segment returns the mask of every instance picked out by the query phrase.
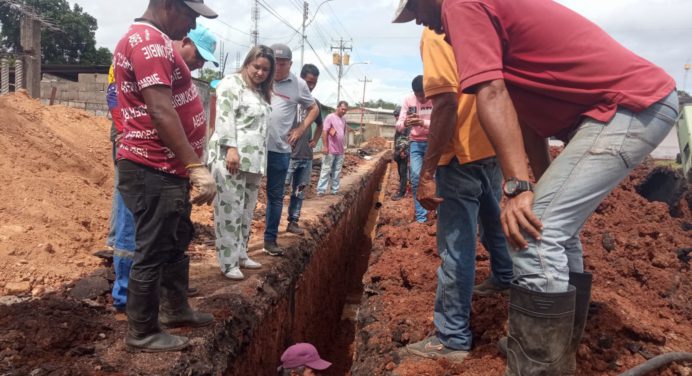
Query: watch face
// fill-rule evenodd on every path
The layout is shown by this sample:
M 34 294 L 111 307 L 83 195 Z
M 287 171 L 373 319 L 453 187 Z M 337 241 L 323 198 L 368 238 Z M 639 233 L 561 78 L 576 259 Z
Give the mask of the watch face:
M 514 179 L 510 179 L 505 182 L 504 189 L 505 194 L 510 195 L 512 195 L 516 193 L 518 186 L 518 181 Z

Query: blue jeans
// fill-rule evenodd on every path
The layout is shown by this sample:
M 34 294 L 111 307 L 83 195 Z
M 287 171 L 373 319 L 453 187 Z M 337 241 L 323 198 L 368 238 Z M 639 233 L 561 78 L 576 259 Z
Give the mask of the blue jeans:
M 280 153 L 268 151 L 267 168 L 267 178 L 266 187 L 267 201 L 265 218 L 266 224 L 264 236 L 264 240 L 274 242 L 278 235 L 278 231 L 283 205 L 283 199 L 285 192 L 285 181 L 290 162 L 291 153 Z
M 515 281 L 521 286 L 535 291 L 556 293 L 567 291 L 570 272 L 583 272 L 583 257 L 579 234 L 583 226 L 602 200 L 661 142 L 670 131 L 678 114 L 677 92 L 673 93 L 638 114 L 620 107 L 610 122 L 605 124 L 592 119 L 585 119 L 573 133 L 571 139 L 562 152 L 552 163 L 535 186 L 534 201 L 532 210 L 544 226 L 540 241 L 527 237 L 528 249 L 511 253 L 513 258 Z
M 428 146 L 427 141 L 423 142 L 417 141 L 412 141 L 410 144 L 410 164 L 411 176 L 410 176 L 413 193 L 413 197 L 416 221 L 420 223 L 427 221 L 427 210 L 417 201 L 417 190 L 420 177 L 420 173 L 423 163 L 423 159 Z
M 115 164 L 115 160 L 117 153 L 117 144 L 114 142 L 112 142 L 112 156 L 114 164 L 114 187 L 111 206 L 111 213 L 109 223 L 109 231 L 107 237 L 106 245 L 112 247 L 114 246 L 115 240 L 117 209 L 118 205 L 116 195 L 118 195 L 117 187 L 119 179 L 118 174 L 117 167 Z
M 127 301 L 127 291 L 129 275 L 133 261 L 136 247 L 135 240 L 135 230 L 134 219 L 131 213 L 127 208 L 120 194 L 116 191 L 115 197 L 116 201 L 116 217 L 115 236 L 113 246 L 115 248 L 113 265 L 115 273 L 115 279 L 112 292 L 113 304 L 116 308 L 120 308 L 124 309 Z
M 288 174 L 288 179 L 291 183 L 291 193 L 288 211 L 288 222 L 298 222 L 300 215 L 305 192 L 309 188 L 312 168 L 312 160 L 303 160 L 291 159 Z
M 320 175 L 317 187 L 317 192 L 320 194 L 324 194 L 327 190 L 329 184 L 331 181 L 331 188 L 333 195 L 338 192 L 340 185 L 340 173 L 343 166 L 344 159 L 344 155 L 327 154 L 323 156 Z
M 460 165 L 455 158 L 448 165 L 438 167 L 436 175 L 439 196 L 444 199 L 438 209 L 437 232 L 437 244 L 442 264 L 437 270 L 438 281 L 434 312 L 434 322 L 439 340 L 447 347 L 454 349 L 469 350 L 472 344 L 472 335 L 470 327 L 471 302 L 475 276 L 476 240 L 477 228 L 480 227 L 481 241 L 490 255 L 491 265 L 491 278 L 498 286 L 509 286 L 512 279 L 512 263 L 507 247 L 500 219 L 500 200 L 502 181 L 502 174 L 495 157 Z

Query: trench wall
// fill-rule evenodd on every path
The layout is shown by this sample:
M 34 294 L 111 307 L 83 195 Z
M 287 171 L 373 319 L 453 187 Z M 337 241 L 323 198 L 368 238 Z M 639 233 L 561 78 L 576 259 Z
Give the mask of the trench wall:
M 353 289 L 354 281 L 360 281 L 358 256 L 370 251 L 370 237 L 364 230 L 387 165 L 386 152 L 358 167 L 360 171 L 343 179 L 342 192 L 337 196 L 329 195 L 319 202 L 323 207 L 317 224 L 305 228 L 310 233 L 286 246 L 287 255 L 274 265 L 256 285 L 252 294 L 218 294 L 206 299 L 200 308 L 214 312 L 218 320 L 221 316 L 225 318 L 222 324 L 217 326 L 211 338 L 206 336 L 205 346 L 196 346 L 195 353 L 181 357 L 174 372 L 190 375 L 275 375 L 282 351 L 292 343 L 310 341 L 323 353 L 332 348 L 349 288 Z

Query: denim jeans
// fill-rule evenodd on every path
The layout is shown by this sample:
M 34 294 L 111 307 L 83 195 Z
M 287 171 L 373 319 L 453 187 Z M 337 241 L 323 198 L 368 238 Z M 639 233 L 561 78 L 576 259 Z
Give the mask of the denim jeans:
M 420 173 L 423 163 L 423 159 L 428 146 L 427 141 L 423 142 L 417 141 L 412 141 L 410 144 L 410 176 L 413 193 L 413 197 L 416 221 L 421 223 L 427 221 L 427 210 L 417 201 L 417 190 L 419 182 Z
M 160 278 L 161 269 L 164 264 L 172 264 L 184 259 L 186 250 L 194 235 L 194 229 L 190 218 L 191 206 L 189 199 L 189 180 L 165 173 L 125 160 L 120 160 L 118 164 L 119 180 L 118 188 L 126 207 L 134 216 L 136 246 L 133 264 L 130 273 L 131 278 L 144 281 Z
M 267 175 L 266 189 L 267 201 L 265 218 L 266 224 L 264 235 L 264 241 L 276 241 L 278 235 L 278 231 L 283 205 L 283 199 L 285 192 L 285 181 L 290 162 L 291 153 L 280 153 L 268 151 L 267 168 Z
M 344 160 L 344 155 L 327 154 L 323 156 L 320 175 L 317 187 L 317 192 L 320 194 L 324 194 L 327 190 L 329 184 L 331 181 L 331 190 L 334 195 L 338 192 L 340 185 L 340 175 Z
M 399 187 L 398 196 L 404 196 L 406 192 L 406 188 L 408 181 L 408 158 L 402 158 L 398 157 L 394 159 L 397 164 L 397 169 L 400 181 L 399 182 Z
M 114 186 L 112 199 L 111 206 L 111 211 L 109 223 L 109 231 L 107 236 L 106 245 L 112 247 L 114 246 L 115 240 L 117 209 L 118 204 L 116 195 L 118 195 L 118 172 L 117 167 L 115 164 L 115 160 L 117 153 L 117 144 L 114 142 L 112 142 L 112 156 L 114 164 Z
M 590 119 L 585 119 L 573 134 L 570 141 L 548 168 L 535 187 L 533 210 L 544 226 L 540 242 L 527 236 L 528 249 L 511 253 L 513 258 L 515 280 L 520 286 L 539 292 L 563 292 L 568 290 L 569 272 L 583 272 L 583 257 L 579 234 L 582 227 L 600 203 L 665 137 L 670 132 L 678 113 L 677 92 L 673 93 L 638 114 L 620 107 L 615 116 L 606 124 Z
M 127 297 L 127 290 L 129 275 L 133 261 L 136 247 L 136 243 L 134 218 L 126 206 L 120 194 L 116 191 L 116 205 L 115 236 L 113 246 L 115 250 L 113 263 L 115 274 L 115 279 L 112 290 L 113 304 L 116 308 L 125 308 Z
M 288 173 L 291 186 L 291 193 L 288 211 L 288 222 L 298 222 L 299 220 L 303 200 L 304 200 L 305 191 L 309 188 L 312 168 L 312 160 L 303 160 L 291 159 Z
M 454 349 L 469 350 L 472 344 L 472 335 L 470 327 L 471 303 L 475 276 L 476 234 L 480 226 L 481 242 L 489 253 L 491 262 L 491 278 L 496 285 L 508 287 L 512 279 L 512 263 L 507 247 L 500 219 L 500 200 L 502 181 L 502 174 L 495 157 L 460 165 L 455 157 L 448 165 L 438 167 L 436 175 L 439 196 L 444 199 L 438 209 L 437 232 L 437 245 L 442 263 L 437 272 L 438 281 L 434 312 L 434 322 L 439 340 L 447 347 Z

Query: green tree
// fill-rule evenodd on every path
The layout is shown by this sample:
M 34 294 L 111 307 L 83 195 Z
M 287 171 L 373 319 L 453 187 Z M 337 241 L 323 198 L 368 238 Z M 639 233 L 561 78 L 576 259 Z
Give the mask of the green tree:
M 370 100 L 364 102 L 364 107 L 371 108 L 377 108 L 390 109 L 392 110 L 397 107 L 397 103 L 388 102 L 382 99 L 379 99 L 375 101 Z M 360 107 L 362 103 L 357 103 L 357 106 Z
M 220 79 L 221 77 L 220 71 L 218 69 L 210 68 L 203 68 L 199 73 L 199 79 L 203 81 L 210 82 L 216 79 Z
M 84 9 L 77 4 L 71 9 L 67 0 L 26 0 L 25 4 L 31 6 L 36 12 L 62 30 L 54 31 L 43 28 L 41 34 L 42 56 L 42 62 L 48 64 L 111 65 L 112 53 L 106 48 L 96 48 L 95 33 L 97 29 L 97 19 L 82 10 Z M 0 24 L 2 25 L 0 39 L 0 47 L 12 52 L 20 52 L 20 12 L 5 2 L 0 2 Z

